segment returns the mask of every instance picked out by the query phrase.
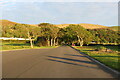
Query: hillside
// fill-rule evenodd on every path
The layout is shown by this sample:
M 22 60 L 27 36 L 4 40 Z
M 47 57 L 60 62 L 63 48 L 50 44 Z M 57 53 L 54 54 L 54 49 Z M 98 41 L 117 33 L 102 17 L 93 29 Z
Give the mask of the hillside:
M 120 31 L 118 28 L 120 27 L 120 26 L 111 26 L 113 27 L 108 27 L 108 29 L 110 29 L 114 31 Z
M 0 20 L 0 27 L 1 25 L 4 26 L 12 26 L 16 24 L 20 24 L 22 23 L 18 23 L 7 20 Z M 39 26 L 36 24 L 27 24 L 33 26 Z
M 90 24 L 80 23 L 82 24 L 78 24 L 80 25 L 87 29 L 92 29 L 103 28 L 107 28 L 107 26 L 100 25 L 94 24 Z
M 0 20 L 0 25 L 5 26 L 11 26 L 16 24 L 16 22 L 14 22 L 7 20 Z
M 109 28 L 106 26 L 98 25 L 92 24 L 88 24 L 83 23 L 79 24 L 73 24 L 76 25 L 80 25 L 87 29 L 91 29 L 104 28 Z M 61 28 L 63 28 L 69 26 L 69 24 L 58 24 L 60 25 L 55 25 Z
M 104 28 L 109 28 L 106 26 L 98 25 L 94 24 L 90 24 L 83 23 L 79 24 L 74 24 L 76 25 L 80 25 L 87 29 L 91 29 Z M 19 23 L 14 22 L 7 20 L 0 20 L 0 26 L 2 24 L 4 26 L 11 26 L 17 24 L 21 24 Z M 58 26 L 59 28 L 63 28 L 69 26 L 71 24 L 57 24 L 59 25 L 55 25 Z M 36 24 L 30 24 L 28 25 L 35 26 L 39 26 Z

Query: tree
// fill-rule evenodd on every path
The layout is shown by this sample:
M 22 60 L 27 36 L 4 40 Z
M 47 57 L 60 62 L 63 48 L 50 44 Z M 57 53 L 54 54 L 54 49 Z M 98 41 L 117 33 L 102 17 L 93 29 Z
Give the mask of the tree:
M 22 24 L 17 24 L 13 25 L 12 26 L 10 25 L 6 26 L 2 26 L 2 37 L 13 37 L 26 38 L 26 35 L 24 34 L 25 30 Z
M 92 36 L 92 41 L 96 42 L 96 44 L 99 44 L 100 42 L 100 38 L 97 36 L 99 35 L 96 31 L 92 29 L 88 29 L 88 31 L 92 34 L 93 38 Z
M 56 40 L 58 36 L 59 28 L 53 25 L 53 26 L 50 27 L 51 33 L 51 46 L 55 46 L 56 44 Z M 53 41 L 52 42 L 52 40 L 53 40 Z
M 63 36 L 65 43 L 66 43 L 70 45 L 70 44 L 75 42 L 77 39 L 76 40 L 77 35 L 72 27 L 67 27 L 65 30 L 66 33 L 64 33 L 64 38 Z M 71 26 L 72 26 L 72 25 L 71 24 Z
M 48 46 L 50 46 L 50 42 L 51 34 L 51 29 L 50 31 L 51 24 L 47 23 L 42 23 L 38 25 L 41 29 L 42 36 L 46 38 Z
M 42 32 L 44 37 L 46 37 L 48 45 L 49 47 L 50 45 L 53 46 L 54 45 L 55 47 L 57 36 L 58 36 L 59 28 L 52 24 L 46 23 L 42 23 L 37 26 L 41 27 Z
M 41 35 L 41 29 L 38 27 L 32 26 L 25 24 L 23 24 L 26 31 L 27 37 L 29 38 L 31 46 L 32 49 L 33 47 L 33 40 L 34 40 L 39 36 Z
M 93 34 L 94 34 L 96 40 L 102 43 L 119 43 L 118 40 L 119 35 L 118 32 L 108 29 L 94 29 L 92 30 L 88 30 Z
M 88 31 L 86 31 L 86 34 L 84 36 L 84 44 L 89 45 L 91 41 L 92 42 L 94 38 L 94 36 Z
M 66 39 L 66 34 L 65 36 L 66 32 L 66 28 L 60 28 L 58 34 L 57 41 L 57 45 L 60 44 L 67 42 Z
M 8 26 L 3 26 L 2 33 L 3 33 L 2 36 L 5 37 L 12 37 L 25 38 L 29 38 L 31 46 L 32 49 L 33 47 L 33 39 L 36 39 L 38 35 L 41 35 L 41 32 L 39 27 L 29 25 L 25 24 L 14 24 L 16 25 Z
M 79 25 L 70 25 L 66 28 L 67 30 L 67 32 L 69 32 L 71 37 L 76 36 L 79 44 L 80 46 L 84 46 L 83 45 L 86 39 L 87 43 L 88 41 L 87 39 L 88 37 L 90 42 L 91 40 L 90 36 L 91 37 L 92 36 L 91 33 L 86 30 L 86 29 Z

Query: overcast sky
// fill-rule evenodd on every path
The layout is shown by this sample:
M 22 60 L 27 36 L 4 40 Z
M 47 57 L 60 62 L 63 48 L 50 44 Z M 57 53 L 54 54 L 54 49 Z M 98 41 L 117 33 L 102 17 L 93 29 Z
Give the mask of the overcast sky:
M 83 23 L 98 24 L 107 26 L 118 25 L 118 3 L 114 1 L 113 3 L 112 0 L 108 0 L 112 2 L 104 2 L 101 0 L 103 2 L 82 2 L 78 2 L 75 0 L 76 2 L 64 2 L 61 0 L 61 2 L 55 2 L 54 0 L 50 0 L 53 2 L 47 1 L 49 0 L 44 1 L 30 0 L 26 2 L 21 0 L 22 1 L 9 0 L 7 1 L 3 1 L 1 2 L 2 6 L 2 17 L 0 17 L 1 19 L 5 19 L 20 23 L 31 24 L 38 24 L 44 22 L 56 24 L 65 24 L 72 23 L 74 24 Z

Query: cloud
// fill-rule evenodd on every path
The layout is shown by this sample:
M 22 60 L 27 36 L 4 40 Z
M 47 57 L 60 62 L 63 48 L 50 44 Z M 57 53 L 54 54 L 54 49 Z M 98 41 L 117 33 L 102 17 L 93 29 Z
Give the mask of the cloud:
M 31 2 L 25 3 L 27 2 L 18 2 L 14 3 L 12 2 L 7 5 L 9 6 L 4 6 L 3 14 L 3 18 L 19 22 L 33 24 L 37 24 L 41 22 L 49 22 L 57 24 L 66 23 L 91 23 L 95 24 L 110 25 L 116 25 L 117 23 L 117 19 L 115 18 L 119 17 L 117 15 L 117 3 L 100 3 L 80 2 L 74 2 L 70 3 L 64 2 Z

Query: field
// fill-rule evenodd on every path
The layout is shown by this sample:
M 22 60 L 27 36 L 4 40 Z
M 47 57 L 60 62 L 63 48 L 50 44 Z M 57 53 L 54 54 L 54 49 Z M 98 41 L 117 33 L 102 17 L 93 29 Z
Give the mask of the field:
M 119 68 L 120 64 L 119 60 L 120 56 L 118 52 L 119 52 L 118 47 L 119 46 L 106 46 L 104 47 L 108 48 L 112 50 L 112 52 L 107 52 L 99 51 L 95 51 L 95 50 L 97 46 L 82 46 L 84 47 L 75 46 L 75 48 L 88 55 L 95 59 L 96 59 L 102 63 L 103 63 L 108 66 L 116 70 L 120 71 L 120 66 Z
M 0 45 L 3 51 L 4 50 L 10 50 L 23 49 L 31 49 L 30 44 L 25 42 L 26 41 L 2 41 L 1 40 Z M 35 46 L 35 44 L 33 49 L 35 49 L 39 48 L 37 49 L 42 48 L 55 48 L 57 46 L 51 46 L 53 47 L 49 46 L 51 47 L 45 46 L 41 46 L 43 47 Z

